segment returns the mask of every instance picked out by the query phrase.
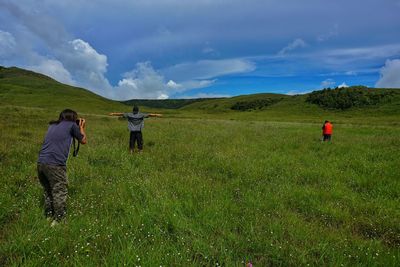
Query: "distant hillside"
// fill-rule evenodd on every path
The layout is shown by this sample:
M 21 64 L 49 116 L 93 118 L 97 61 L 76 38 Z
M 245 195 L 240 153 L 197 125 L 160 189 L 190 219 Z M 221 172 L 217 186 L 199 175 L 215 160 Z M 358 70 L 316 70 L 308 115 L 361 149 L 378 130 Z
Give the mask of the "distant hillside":
M 219 99 L 217 98 L 199 98 L 195 99 L 174 99 L 156 100 L 134 99 L 126 101 L 121 102 L 127 105 L 132 106 L 135 104 L 139 106 L 144 106 L 153 108 L 172 109 L 178 109 L 193 103 L 200 102 L 212 99 Z
M 290 110 L 297 107 L 300 110 L 318 107 L 324 109 L 336 110 L 341 111 L 341 110 L 358 109 L 362 108 L 367 109 L 389 106 L 397 111 L 400 104 L 400 89 L 381 89 L 369 88 L 360 86 L 346 88 L 324 89 L 307 94 L 291 96 L 280 94 L 272 94 L 268 93 L 262 94 L 245 95 L 221 99 L 212 99 L 194 103 L 184 106 L 183 109 L 196 109 L 212 111 L 252 111 L 275 110 L 286 109 Z
M 396 120 L 400 115 L 400 89 L 377 89 L 352 87 L 339 89 L 329 89 L 313 92 L 309 94 L 292 96 L 280 94 L 274 94 L 268 93 L 238 96 L 229 98 L 199 99 L 141 100 L 133 100 L 122 102 L 113 101 L 102 97 L 84 89 L 66 85 L 58 82 L 44 75 L 14 67 L 10 68 L 0 67 L 0 103 L 2 107 L 15 106 L 31 107 L 54 111 L 59 111 L 65 108 L 71 108 L 81 113 L 106 114 L 113 111 L 129 112 L 134 102 L 145 109 L 152 108 L 165 108 L 163 112 L 169 116 L 188 117 L 193 115 L 202 117 L 206 114 L 216 114 L 233 119 L 244 119 L 253 118 L 261 120 L 267 119 L 280 120 L 309 120 L 318 121 L 325 118 L 340 117 L 350 117 L 357 118 L 368 116 L 377 118 L 384 117 L 388 120 Z
M 28 78 L 29 77 L 35 79 L 48 80 L 46 81 L 58 82 L 53 79 L 45 75 L 31 71 L 15 67 L 5 68 L 7 67 L 0 66 L 0 79 L 12 79 L 24 77 Z
M 371 106 L 376 106 L 381 105 L 387 103 L 396 102 L 400 102 L 400 90 L 396 89 L 376 89 L 368 88 L 364 86 L 354 86 L 347 88 L 337 88 L 331 89 L 329 88 L 318 91 L 315 91 L 307 95 L 306 101 L 324 108 L 345 110 L 352 108 L 359 108 Z
M 241 111 L 246 111 L 261 110 L 270 107 L 279 102 L 285 99 L 291 98 L 287 95 L 279 94 L 263 93 L 265 94 L 259 94 L 245 95 L 228 98 L 218 99 L 209 99 L 204 101 L 193 103 L 182 108 L 185 109 L 196 109 L 212 111 L 226 111 L 230 110 Z
M 79 112 L 88 113 L 94 113 L 105 114 L 114 111 L 125 111 L 129 110 L 126 106 L 116 101 L 109 100 L 84 89 L 62 84 L 47 76 L 30 71 L 14 67 L 8 68 L 0 67 L 0 104 L 3 106 L 8 105 L 30 107 L 41 108 L 50 110 L 59 111 L 65 108 L 72 108 Z

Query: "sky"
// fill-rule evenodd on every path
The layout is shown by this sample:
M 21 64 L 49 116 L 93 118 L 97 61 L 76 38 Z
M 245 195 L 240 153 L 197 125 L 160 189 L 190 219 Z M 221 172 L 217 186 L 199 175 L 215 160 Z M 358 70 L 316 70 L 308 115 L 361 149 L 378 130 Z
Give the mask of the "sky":
M 344 87 L 355 85 L 384 88 L 400 88 L 400 0 L 192 0 L 188 1 L 182 0 L 39 0 L 0 0 L 0 65 L 8 67 L 15 66 L 42 73 L 64 83 L 85 88 L 105 97 L 116 100 L 221 97 L 258 93 L 300 94 L 329 87 Z

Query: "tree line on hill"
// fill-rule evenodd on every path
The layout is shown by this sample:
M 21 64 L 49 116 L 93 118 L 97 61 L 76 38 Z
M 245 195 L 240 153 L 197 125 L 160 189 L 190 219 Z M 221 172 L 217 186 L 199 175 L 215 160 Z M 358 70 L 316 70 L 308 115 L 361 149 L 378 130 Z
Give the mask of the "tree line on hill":
M 282 100 L 282 98 L 265 98 L 261 99 L 257 99 L 245 101 L 239 101 L 237 102 L 233 105 L 231 107 L 232 110 L 241 111 L 249 111 L 253 110 L 262 109 L 269 106 L 274 104 Z
M 363 86 L 352 86 L 354 87 L 342 88 L 326 88 L 322 90 L 313 92 L 308 95 L 306 102 L 312 103 L 324 108 L 345 110 L 354 107 L 362 107 L 380 104 L 381 103 L 386 103 L 391 101 L 395 95 L 399 93 L 394 90 L 384 89 L 374 89 Z

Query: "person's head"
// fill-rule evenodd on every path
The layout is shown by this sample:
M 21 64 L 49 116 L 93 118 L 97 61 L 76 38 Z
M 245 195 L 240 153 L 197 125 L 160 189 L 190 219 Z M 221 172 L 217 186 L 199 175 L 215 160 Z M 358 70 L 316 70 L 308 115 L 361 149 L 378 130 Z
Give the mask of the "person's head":
M 136 105 L 134 105 L 133 108 L 133 113 L 136 114 L 139 112 L 139 107 Z
M 57 124 L 61 122 L 62 121 L 76 121 L 78 118 L 78 114 L 74 111 L 70 109 L 64 109 L 59 115 L 59 116 L 58 120 L 54 121 L 51 121 L 50 124 Z
M 325 120 L 324 124 L 328 123 L 330 121 L 326 120 Z

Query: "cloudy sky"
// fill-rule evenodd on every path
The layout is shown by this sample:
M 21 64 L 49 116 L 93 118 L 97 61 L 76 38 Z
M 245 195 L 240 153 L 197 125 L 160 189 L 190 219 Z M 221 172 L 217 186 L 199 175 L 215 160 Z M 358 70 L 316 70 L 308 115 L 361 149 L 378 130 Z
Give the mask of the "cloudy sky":
M 293 94 L 302 93 L 326 87 L 347 86 L 360 84 L 372 87 L 400 87 L 400 0 L 189 0 L 56 0 L 0 0 L 0 65 L 22 67 L 48 75 L 61 82 L 86 88 L 103 96 L 114 99 L 148 98 L 155 99 L 227 96 L 265 92 Z

